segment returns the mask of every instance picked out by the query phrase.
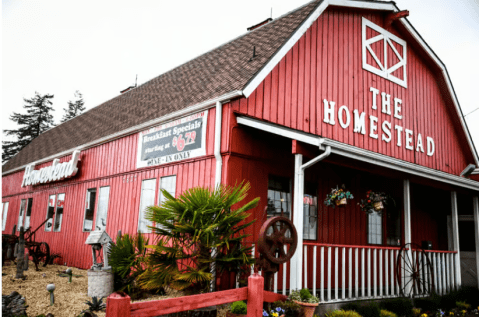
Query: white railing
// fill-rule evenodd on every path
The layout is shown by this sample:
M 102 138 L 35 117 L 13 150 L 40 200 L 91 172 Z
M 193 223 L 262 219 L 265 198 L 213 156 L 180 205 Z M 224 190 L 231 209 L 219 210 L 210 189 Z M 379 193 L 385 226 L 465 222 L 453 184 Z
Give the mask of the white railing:
M 459 288 L 455 279 L 455 270 L 460 268 L 457 252 L 449 251 L 426 250 L 424 253 L 420 251 L 403 249 L 395 247 L 325 244 L 310 242 L 305 242 L 303 246 L 303 287 L 310 289 L 323 302 L 330 302 L 407 296 L 414 297 L 428 296 L 433 291 L 442 295 Z M 274 275 L 274 292 L 289 295 L 289 289 L 290 267 L 289 262 L 280 265 L 279 272 Z M 253 253 L 256 257 L 260 257 L 256 249 L 253 244 Z M 398 255 L 400 263 L 398 268 Z

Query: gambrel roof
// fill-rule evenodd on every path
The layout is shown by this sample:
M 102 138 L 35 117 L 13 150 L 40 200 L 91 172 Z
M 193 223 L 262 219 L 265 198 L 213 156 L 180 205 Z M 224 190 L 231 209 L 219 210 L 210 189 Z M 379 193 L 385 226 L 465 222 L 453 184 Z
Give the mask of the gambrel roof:
M 3 173 L 7 174 L 23 168 L 28 164 L 34 162 L 40 163 L 69 154 L 75 149 L 91 147 L 141 130 L 163 121 L 174 119 L 192 110 L 209 107 L 216 101 L 230 97 L 249 96 L 328 6 L 346 7 L 395 12 L 400 11 L 393 2 L 342 0 L 315 0 L 271 22 L 245 34 L 137 87 L 102 104 L 42 134 L 3 166 Z M 443 84 L 448 91 L 457 113 L 456 123 L 462 128 L 464 136 L 477 166 L 479 161 L 451 83 L 446 68 L 406 19 L 401 19 L 399 22 L 443 74 Z M 253 59 L 253 48 L 256 54 Z

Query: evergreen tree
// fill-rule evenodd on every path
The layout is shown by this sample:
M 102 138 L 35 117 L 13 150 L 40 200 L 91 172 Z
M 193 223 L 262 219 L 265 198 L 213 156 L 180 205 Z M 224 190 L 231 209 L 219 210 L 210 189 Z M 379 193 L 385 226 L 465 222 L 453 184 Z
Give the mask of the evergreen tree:
M 73 102 L 72 101 L 68 101 L 68 108 L 64 108 L 65 113 L 61 121 L 61 123 L 62 123 L 79 115 L 85 110 L 85 108 L 82 94 L 78 91 L 75 92 L 75 98 L 76 96 L 77 100 Z
M 50 112 L 55 110 L 51 107 L 52 103 L 51 100 L 55 96 L 49 94 L 41 95 L 37 92 L 35 92 L 35 96 L 30 99 L 23 98 L 25 103 L 24 107 L 27 111 L 27 114 L 23 114 L 14 112 L 9 118 L 20 126 L 18 129 L 12 130 L 4 130 L 4 133 L 8 136 L 16 136 L 16 141 L 2 141 L 2 161 L 4 163 L 14 156 L 34 139 L 44 132 L 55 126 L 53 122 L 53 116 Z

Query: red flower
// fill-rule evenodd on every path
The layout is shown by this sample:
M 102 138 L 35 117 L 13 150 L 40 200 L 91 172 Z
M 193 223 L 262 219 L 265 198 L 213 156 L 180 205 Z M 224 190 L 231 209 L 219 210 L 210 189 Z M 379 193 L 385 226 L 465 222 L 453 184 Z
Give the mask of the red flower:
M 372 202 L 370 201 L 372 200 L 368 200 L 368 203 Z

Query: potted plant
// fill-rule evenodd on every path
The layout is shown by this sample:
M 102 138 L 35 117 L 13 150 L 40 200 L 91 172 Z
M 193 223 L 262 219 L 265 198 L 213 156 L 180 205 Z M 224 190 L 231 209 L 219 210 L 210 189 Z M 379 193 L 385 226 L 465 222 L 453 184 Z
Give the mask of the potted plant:
M 226 317 L 246 317 L 247 311 L 247 306 L 245 302 L 241 301 L 236 301 L 231 304 L 230 312 L 229 310 L 226 314 Z
M 304 310 L 304 317 L 312 317 L 316 308 L 319 304 L 319 299 L 315 296 L 312 295 L 308 289 L 304 288 L 301 291 L 297 290 L 293 290 L 288 298 L 293 301 L 302 306 Z
M 337 187 L 332 189 L 331 193 L 327 194 L 324 203 L 327 206 L 332 206 L 333 208 L 336 206 L 343 206 L 347 204 L 347 200 L 349 199 L 353 199 L 354 198 L 352 194 L 348 191 L 346 190 L 344 185 L 340 188 Z
M 388 200 L 392 200 L 394 202 L 390 196 L 382 192 L 374 192 L 370 189 L 366 194 L 366 199 L 361 199 L 360 203 L 357 204 L 360 206 L 361 210 L 369 213 L 374 212 L 382 212 L 384 208 L 384 205 L 386 205 L 388 201 Z

